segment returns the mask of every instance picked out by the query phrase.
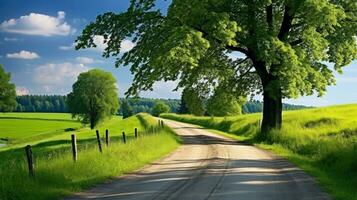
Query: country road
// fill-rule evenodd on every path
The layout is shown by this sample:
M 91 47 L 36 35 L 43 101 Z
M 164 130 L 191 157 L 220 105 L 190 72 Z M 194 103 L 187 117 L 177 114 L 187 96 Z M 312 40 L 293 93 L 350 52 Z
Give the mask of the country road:
M 223 200 L 227 199 L 248 200 L 288 200 L 292 199 L 307 200 L 314 200 L 331 199 L 328 195 L 320 190 L 312 178 L 288 162 L 268 152 L 249 145 L 241 144 L 229 139 L 213 134 L 206 130 L 188 124 L 165 120 L 165 124 L 173 128 L 183 139 L 183 144 L 176 151 L 164 158 L 136 172 L 97 186 L 88 191 L 83 192 L 67 199 L 117 199 L 140 200 L 161 200 L 182 199 L 203 200 L 210 199 Z

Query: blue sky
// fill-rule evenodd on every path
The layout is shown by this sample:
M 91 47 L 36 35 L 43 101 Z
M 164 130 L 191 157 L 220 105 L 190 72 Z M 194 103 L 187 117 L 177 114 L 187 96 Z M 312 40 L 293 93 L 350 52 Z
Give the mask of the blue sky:
M 131 84 L 132 78 L 128 68 L 114 68 L 114 58 L 107 59 L 101 58 L 101 49 L 105 46 L 101 45 L 95 49 L 75 51 L 72 44 L 83 28 L 99 14 L 109 11 L 119 12 L 125 11 L 129 4 L 129 0 L 58 0 L 54 1 L 42 0 L 2 0 L 0 10 L 0 63 L 4 66 L 6 71 L 11 72 L 13 81 L 17 87 L 18 94 L 66 94 L 71 90 L 71 86 L 75 81 L 78 74 L 92 68 L 100 68 L 112 72 L 118 81 L 120 97 Z M 337 75 L 337 86 L 329 87 L 326 95 L 322 99 L 314 96 L 290 100 L 284 102 L 308 105 L 319 106 L 348 103 L 355 103 L 357 98 L 357 61 L 354 61 L 351 65 L 345 68 L 343 75 Z M 174 82 L 165 83 L 161 81 L 155 85 L 154 91 L 141 93 L 141 97 L 172 98 L 180 98 L 180 92 L 173 92 L 172 89 L 176 86 Z M 134 44 L 128 40 L 121 45 L 124 51 L 129 50 Z M 164 11 L 167 7 L 168 1 L 160 0 L 157 6 Z M 98 37 L 96 39 L 99 45 L 102 38 Z

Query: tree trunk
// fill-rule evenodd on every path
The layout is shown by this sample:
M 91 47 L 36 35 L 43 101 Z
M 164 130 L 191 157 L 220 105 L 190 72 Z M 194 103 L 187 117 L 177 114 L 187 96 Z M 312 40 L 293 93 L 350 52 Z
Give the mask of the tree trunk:
M 94 116 L 90 116 L 90 128 L 93 129 L 94 129 L 95 125 Z
M 263 85 L 264 92 L 263 93 L 263 117 L 261 129 L 261 135 L 265 140 L 267 135 L 272 129 L 280 129 L 282 124 L 282 98 L 281 89 L 279 84 L 273 84 L 273 81 L 269 81 L 268 83 Z

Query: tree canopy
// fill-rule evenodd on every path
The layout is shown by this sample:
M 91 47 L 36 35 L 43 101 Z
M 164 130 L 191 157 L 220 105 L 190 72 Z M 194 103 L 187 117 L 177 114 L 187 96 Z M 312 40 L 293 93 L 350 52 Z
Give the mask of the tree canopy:
M 67 96 L 57 95 L 24 95 L 20 96 L 16 97 L 17 104 L 16 109 L 12 110 L 14 111 L 19 112 L 54 112 L 63 113 L 68 112 L 67 106 L 66 104 Z
M 93 39 L 97 34 L 104 36 L 107 47 L 103 53 L 103 57 L 116 56 L 117 60 L 116 65 L 130 65 L 135 76 L 134 81 L 126 94 L 131 95 L 137 95 L 140 90 L 151 90 L 156 81 L 179 80 L 178 87 L 194 87 L 198 92 L 209 94 L 217 87 L 227 90 L 238 97 L 257 94 L 262 94 L 264 98 L 262 132 L 267 132 L 272 128 L 280 128 L 282 120 L 282 98 L 295 98 L 301 95 L 311 95 L 315 93 L 321 96 L 326 92 L 326 87 L 335 83 L 333 70 L 342 73 L 342 67 L 347 65 L 357 57 L 356 37 L 357 23 L 357 5 L 355 0 L 262 0 L 172 0 L 167 13 L 163 13 L 155 7 L 155 0 L 132 0 L 127 12 L 119 13 L 108 12 L 98 16 L 95 22 L 90 23 L 83 31 L 81 36 L 77 40 L 77 48 L 87 48 L 95 46 Z M 125 39 L 130 39 L 137 44 L 133 49 L 121 55 L 121 42 Z M 243 57 L 233 58 L 228 55 L 233 52 L 239 52 Z M 328 67 L 327 63 L 333 63 L 333 69 Z
M 2 65 L 0 65 L 0 110 L 1 112 L 5 112 L 12 111 L 16 106 L 16 92 L 15 85 L 10 82 L 11 78 L 11 74 L 10 73 L 6 73 Z
M 177 112 L 178 113 L 182 114 L 186 114 L 189 113 L 186 103 L 183 97 L 183 93 L 182 92 L 180 102 L 180 106 Z
M 208 99 L 207 106 L 207 111 L 209 115 L 214 116 L 231 116 L 238 115 L 242 114 L 242 106 L 245 101 L 245 99 L 240 99 L 233 95 L 228 93 L 224 93 L 217 91 Z
M 116 80 L 110 72 L 106 72 L 98 69 L 94 69 L 87 72 L 82 73 L 78 76 L 78 80 L 72 86 L 73 90 L 69 95 L 68 93 L 67 102 L 69 111 L 73 117 L 78 117 L 83 123 L 87 124 L 89 123 L 92 130 L 100 121 L 101 121 L 117 113 L 119 106 L 119 104 L 116 84 Z
M 187 88 L 184 89 L 182 93 L 182 98 L 189 113 L 197 116 L 201 116 L 205 114 L 206 111 L 204 105 L 204 99 L 205 97 L 200 96 L 200 95 L 197 91 L 192 88 L 187 87 Z
M 154 116 L 158 116 L 162 113 L 168 113 L 170 111 L 170 107 L 162 101 L 157 101 L 154 106 L 152 110 L 152 113 Z
M 121 107 L 122 115 L 124 119 L 129 117 L 133 115 L 133 113 L 134 115 L 133 110 L 131 106 L 127 100 L 123 100 L 121 104 Z

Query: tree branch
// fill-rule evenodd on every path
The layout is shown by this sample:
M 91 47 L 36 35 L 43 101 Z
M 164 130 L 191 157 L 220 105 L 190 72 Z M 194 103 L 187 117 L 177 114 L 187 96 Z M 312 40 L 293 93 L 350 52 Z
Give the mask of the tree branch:
M 229 50 L 234 51 L 238 51 L 244 54 L 248 57 L 249 51 L 246 49 L 239 47 L 227 45 L 226 48 Z M 206 31 L 199 27 L 191 26 L 190 27 L 202 33 L 204 37 L 208 37 L 209 35 L 210 34 L 206 32 Z M 213 37 L 212 37 L 216 42 L 221 43 L 222 41 L 217 38 Z
M 300 44 L 304 41 L 300 38 L 296 40 L 289 43 L 291 46 L 295 46 Z
M 268 27 L 268 30 L 271 34 L 273 31 L 273 7 L 272 2 L 270 5 L 266 6 L 266 19 Z
M 246 70 L 243 74 L 240 74 L 238 79 L 240 79 L 247 75 L 248 74 L 249 74 L 251 69 L 253 69 L 254 65 L 252 65 L 248 68 L 247 72 Z M 237 69 L 236 72 L 237 74 Z
M 284 41 L 286 38 L 290 30 L 292 23 L 293 17 L 290 12 L 292 11 L 290 9 L 286 4 L 285 9 L 282 24 L 278 35 L 278 39 L 282 41 Z
M 303 25 L 305 24 L 303 22 L 299 22 L 294 24 L 293 25 L 292 23 L 291 28 L 299 28 Z
M 247 61 L 248 59 L 248 57 L 245 58 L 241 60 L 236 63 L 233 64 L 236 66 L 237 66 Z

